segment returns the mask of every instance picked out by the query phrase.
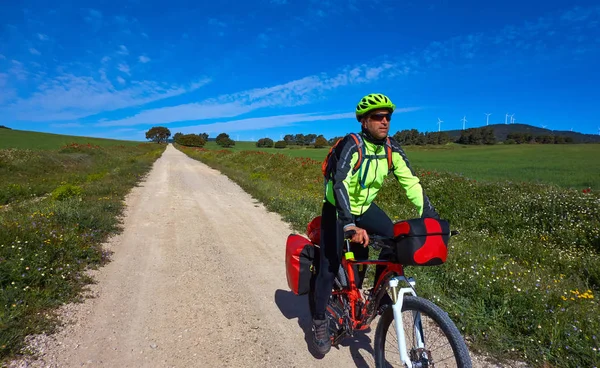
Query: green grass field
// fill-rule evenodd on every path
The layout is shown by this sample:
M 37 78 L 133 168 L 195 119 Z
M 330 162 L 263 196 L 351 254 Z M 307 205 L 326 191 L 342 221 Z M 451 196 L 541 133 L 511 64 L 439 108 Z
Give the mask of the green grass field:
M 0 129 L 0 149 L 12 148 L 21 149 L 39 149 L 43 150 L 54 149 L 58 149 L 63 146 L 72 143 L 97 145 L 101 147 L 119 145 L 134 146 L 144 142 L 136 141 L 126 141 L 76 136 L 61 135 L 46 133 L 26 131 L 6 129 Z
M 475 180 L 492 181 L 532 182 L 556 185 L 565 188 L 585 189 L 584 188 L 600 189 L 600 144 L 544 145 L 515 145 L 469 146 L 453 144 L 445 146 L 408 146 L 404 147 L 412 166 L 417 169 L 456 173 Z M 327 153 L 329 149 L 299 148 L 295 147 L 283 149 L 265 148 L 257 148 L 253 142 L 236 142 L 236 146 L 232 150 L 237 151 L 248 150 L 255 151 L 260 150 L 271 153 L 281 153 L 294 157 L 306 157 L 321 161 Z M 221 148 L 214 142 L 209 142 L 204 148 L 213 149 Z

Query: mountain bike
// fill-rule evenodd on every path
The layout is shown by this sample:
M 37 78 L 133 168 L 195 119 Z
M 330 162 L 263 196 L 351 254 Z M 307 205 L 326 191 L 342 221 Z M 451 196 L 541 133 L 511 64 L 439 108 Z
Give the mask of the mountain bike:
M 380 317 L 375 333 L 374 356 L 376 367 L 472 367 L 469 352 L 464 340 L 455 325 L 446 312 L 432 302 L 417 295 L 415 279 L 404 275 L 404 265 L 411 264 L 410 260 L 414 258 L 414 249 L 401 245 L 402 235 L 389 238 L 370 235 L 372 241 L 369 245 L 377 250 L 388 248 L 395 252 L 392 260 L 356 260 L 351 248 L 352 231 L 344 234 L 345 250 L 339 271 L 335 278 L 332 294 L 327 305 L 327 315 L 333 347 L 337 345 L 346 337 L 353 336 L 354 332 L 369 329 L 372 322 L 379 313 Z M 366 291 L 364 296 L 356 285 L 355 269 L 360 265 L 364 267 L 369 265 L 386 267 L 370 292 Z M 394 304 L 383 308 L 379 306 L 382 297 L 389 292 Z M 314 307 L 313 290 L 308 294 L 312 311 Z M 450 235 L 458 235 L 457 231 L 451 231 Z

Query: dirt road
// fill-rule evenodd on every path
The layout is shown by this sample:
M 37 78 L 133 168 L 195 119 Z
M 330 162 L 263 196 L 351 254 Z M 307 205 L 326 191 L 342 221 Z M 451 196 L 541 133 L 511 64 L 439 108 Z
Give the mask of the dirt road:
M 128 197 L 124 232 L 111 240 L 107 247 L 114 252 L 110 263 L 94 274 L 98 284 L 90 286 L 94 297 L 82 304 L 65 307 L 65 318 L 68 324 L 61 332 L 50 338 L 40 338 L 32 344 L 43 354 L 37 362 L 20 362 L 20 366 L 69 367 L 266 367 L 372 366 L 370 337 L 365 336 L 349 346 L 333 349 L 324 359 L 316 359 L 309 350 L 310 317 L 305 296 L 296 296 L 288 291 L 284 265 L 285 241 L 291 230 L 277 215 L 269 212 L 225 176 L 169 146 L 140 187 L 135 188 Z
M 39 336 L 30 345 L 39 352 L 39 360 L 14 362 L 13 367 L 352 367 L 374 367 L 372 355 L 373 333 L 358 336 L 321 358 L 312 354 L 309 347 L 310 319 L 306 297 L 295 296 L 288 290 L 284 265 L 285 241 L 291 230 L 277 215 L 269 212 L 225 176 L 169 146 L 140 187 L 134 188 L 128 197 L 124 232 L 105 245 L 113 252 L 112 262 L 93 274 L 98 283 L 90 287 L 93 297 L 80 304 L 66 306 L 63 311 L 66 327 L 51 337 Z

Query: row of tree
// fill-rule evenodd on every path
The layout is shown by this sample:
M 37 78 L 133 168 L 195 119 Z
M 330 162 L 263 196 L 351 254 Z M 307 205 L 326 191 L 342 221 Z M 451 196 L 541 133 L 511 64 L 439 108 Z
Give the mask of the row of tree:
M 422 133 L 415 129 L 407 130 L 398 131 L 393 137 L 399 144 L 404 145 L 442 145 L 447 143 L 451 141 L 450 137 L 447 133 L 443 132 L 434 132 Z
M 183 134 L 180 132 L 173 134 L 173 141 L 181 145 L 195 147 L 203 147 L 208 140 L 209 135 L 207 133 L 195 134 Z M 146 139 L 150 140 L 157 143 L 166 143 L 171 135 L 171 133 L 169 129 L 165 127 L 153 127 L 146 132 Z M 226 133 L 222 133 L 217 136 L 215 140 L 217 144 L 223 147 L 231 147 L 235 145 L 235 142 Z
M 291 145 L 298 145 L 302 146 L 315 145 L 315 147 L 320 148 L 328 145 L 328 141 L 323 135 L 309 134 L 306 135 L 302 134 L 297 134 L 293 135 L 289 134 L 284 136 L 283 140 L 284 140 L 286 144 Z
M 530 143 L 545 144 L 557 144 L 574 143 L 574 139 L 572 137 L 559 135 L 535 135 L 528 133 L 511 133 L 507 135 L 505 143 L 510 144 L 526 144 Z
M 275 142 L 268 137 L 259 139 L 256 143 L 256 147 L 267 147 L 284 148 L 290 145 L 312 145 L 316 148 L 331 146 L 342 137 L 334 137 L 328 140 L 323 135 L 309 134 L 287 134 L 282 141 Z M 400 145 L 443 145 L 453 141 L 447 132 L 431 132 L 423 133 L 415 129 L 398 131 L 393 137 Z M 573 138 L 568 136 L 554 135 L 535 135 L 528 133 L 509 133 L 504 143 L 509 144 L 524 144 L 528 143 L 551 144 L 574 143 Z M 496 143 L 496 139 L 493 128 L 489 127 L 464 129 L 455 143 L 470 145 L 492 145 Z M 197 134 L 183 134 L 179 132 L 172 137 L 175 142 L 184 146 L 203 147 L 208 140 L 209 135 L 205 133 Z M 172 133 L 165 127 L 153 127 L 146 134 L 146 138 L 158 143 L 167 142 Z M 225 133 L 221 133 L 215 138 L 216 143 L 223 147 L 232 147 L 236 143 Z

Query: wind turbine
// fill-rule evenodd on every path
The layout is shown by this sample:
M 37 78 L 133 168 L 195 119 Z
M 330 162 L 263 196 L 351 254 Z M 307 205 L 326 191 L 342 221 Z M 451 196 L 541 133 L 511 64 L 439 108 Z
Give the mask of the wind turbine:
M 490 113 L 485 113 L 486 117 L 486 126 L 489 125 L 489 116 L 492 114 Z
M 507 121 L 509 114 L 507 113 L 505 117 L 505 125 L 508 124 Z
M 600 137 L 600 127 L 598 127 L 598 134 Z
M 541 127 L 545 129 L 547 126 L 548 125 L 542 125 L 544 124 L 540 125 L 543 126 Z
M 511 120 L 511 124 L 514 124 L 514 117 L 513 119 L 514 114 L 510 115 Z
M 438 120 L 438 132 L 440 132 L 441 128 L 441 123 L 443 122 L 439 117 Z
M 465 123 L 467 122 L 466 117 L 465 115 L 462 120 L 463 122 L 463 130 L 465 130 Z

